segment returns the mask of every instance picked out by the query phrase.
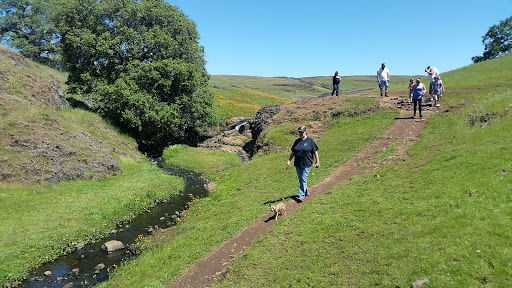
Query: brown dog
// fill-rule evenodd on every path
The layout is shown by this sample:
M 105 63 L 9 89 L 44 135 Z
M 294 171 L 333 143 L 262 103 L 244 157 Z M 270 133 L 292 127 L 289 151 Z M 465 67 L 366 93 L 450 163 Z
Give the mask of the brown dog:
M 275 205 L 270 205 L 269 203 L 270 208 L 270 212 L 273 212 L 275 217 L 276 222 L 279 214 L 283 215 L 283 212 L 285 216 L 286 214 L 286 206 L 285 208 L 284 198 L 281 200 L 284 202 L 279 203 Z

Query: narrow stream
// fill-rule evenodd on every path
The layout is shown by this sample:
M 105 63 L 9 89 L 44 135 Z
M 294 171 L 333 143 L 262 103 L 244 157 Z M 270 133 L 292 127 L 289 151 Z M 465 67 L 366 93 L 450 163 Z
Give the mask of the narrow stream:
M 145 236 L 151 234 L 151 229 L 166 228 L 176 224 L 175 220 L 178 214 L 188 209 L 187 204 L 194 198 L 206 197 L 209 193 L 205 187 L 205 180 L 195 173 L 177 168 L 160 168 L 171 174 L 183 178 L 185 182 L 185 188 L 182 194 L 172 196 L 167 201 L 152 208 L 146 213 L 139 215 L 129 223 L 118 226 L 117 232 L 95 243 L 88 244 L 82 249 L 61 257 L 52 262 L 47 263 L 32 271 L 24 282 L 18 287 L 37 288 L 46 287 L 50 288 L 71 287 L 90 287 L 109 279 L 109 273 L 117 266 L 134 256 L 128 251 L 127 246 L 134 244 L 139 235 Z M 122 242 L 126 248 L 109 254 L 102 250 L 102 245 L 111 240 L 117 240 Z M 98 270 L 96 267 L 103 263 L 105 268 Z M 46 271 L 52 271 L 50 276 L 44 276 Z

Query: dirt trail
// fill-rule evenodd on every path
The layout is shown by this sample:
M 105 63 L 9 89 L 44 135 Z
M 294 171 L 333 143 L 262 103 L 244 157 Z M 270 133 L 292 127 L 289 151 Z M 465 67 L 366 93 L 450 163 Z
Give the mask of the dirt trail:
M 326 179 L 310 188 L 310 194 L 301 204 L 292 199 L 286 203 L 287 216 L 319 195 L 329 190 L 339 183 L 348 180 L 352 177 L 362 176 L 385 165 L 401 159 L 405 160 L 409 157 L 407 153 L 410 146 L 418 140 L 418 135 L 425 126 L 427 122 L 437 110 L 427 106 L 423 114 L 423 119 L 410 119 L 412 113 L 410 105 L 399 105 L 401 110 L 399 118 L 380 138 L 341 166 Z M 261 219 L 242 230 L 239 234 L 220 245 L 216 250 L 197 262 L 181 277 L 167 286 L 167 288 L 200 287 L 208 287 L 215 281 L 221 279 L 226 267 L 230 264 L 233 259 L 238 256 L 257 239 L 272 229 L 276 223 L 272 218 L 271 222 L 266 213 Z M 397 151 L 391 159 L 385 159 L 379 162 L 375 161 L 375 157 L 382 153 L 392 144 L 396 145 Z M 404 103 L 403 98 L 390 97 L 381 99 L 381 107 L 394 106 L 399 102 Z

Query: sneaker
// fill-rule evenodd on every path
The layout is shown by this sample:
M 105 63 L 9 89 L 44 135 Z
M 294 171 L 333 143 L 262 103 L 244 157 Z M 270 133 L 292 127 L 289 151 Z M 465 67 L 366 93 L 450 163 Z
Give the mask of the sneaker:
M 305 195 L 305 196 L 309 196 L 310 194 L 308 189 L 307 188 Z
M 438 103 L 434 105 L 437 107 L 440 107 L 440 104 Z
M 413 114 L 412 119 L 415 119 L 417 117 L 414 115 Z
M 422 118 L 422 115 L 418 116 L 421 118 Z

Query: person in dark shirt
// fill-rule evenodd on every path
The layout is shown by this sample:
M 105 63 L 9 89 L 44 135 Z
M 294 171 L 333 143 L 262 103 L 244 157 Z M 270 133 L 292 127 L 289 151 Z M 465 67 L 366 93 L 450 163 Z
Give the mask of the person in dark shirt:
M 315 167 L 318 168 L 320 167 L 318 152 L 319 149 L 315 142 L 312 138 L 307 136 L 306 129 L 305 125 L 298 128 L 298 132 L 300 137 L 296 139 L 291 149 L 291 153 L 286 167 L 288 168 L 292 159 L 295 157 L 294 164 L 297 174 L 299 182 L 299 186 L 298 197 L 299 201 L 303 201 L 304 197 L 309 195 L 307 184 L 308 175 L 314 160 L 315 160 Z
M 334 92 L 336 92 L 336 96 L 339 96 L 339 92 L 340 84 L 341 77 L 338 75 L 338 71 L 337 70 L 333 76 L 332 75 L 333 83 L 333 89 L 331 95 L 332 97 L 334 94 Z

